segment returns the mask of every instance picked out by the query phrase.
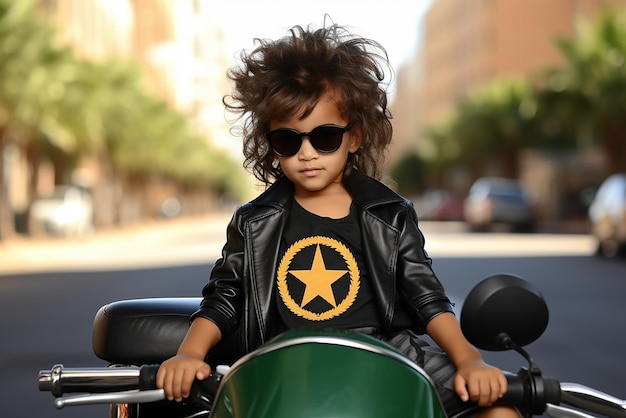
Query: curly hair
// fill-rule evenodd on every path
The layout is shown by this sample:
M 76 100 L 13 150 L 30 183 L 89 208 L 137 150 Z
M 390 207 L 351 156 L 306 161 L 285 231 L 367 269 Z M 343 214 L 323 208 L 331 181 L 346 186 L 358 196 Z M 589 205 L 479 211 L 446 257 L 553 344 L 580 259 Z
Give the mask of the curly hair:
M 346 168 L 346 175 L 354 168 L 360 172 L 378 179 L 381 175 L 381 166 L 392 135 L 391 114 L 388 105 L 385 79 L 386 71 L 393 75 L 386 51 L 378 42 L 352 35 L 343 27 L 334 24 L 317 30 L 295 26 L 289 30 L 287 35 L 277 40 L 255 39 L 256 48 L 250 52 L 243 50 L 240 55 L 241 62 L 228 70 L 228 78 L 234 82 L 234 91 L 222 99 L 226 109 L 236 115 L 236 120 L 242 120 L 239 134 L 243 139 L 244 167 L 252 172 L 256 178 L 267 185 L 284 175 L 265 138 L 270 122 L 285 120 L 294 116 L 305 117 L 312 112 L 320 97 L 327 91 L 332 91 L 341 112 L 353 127 L 361 130 L 363 136 L 361 147 L 355 154 L 351 154 Z

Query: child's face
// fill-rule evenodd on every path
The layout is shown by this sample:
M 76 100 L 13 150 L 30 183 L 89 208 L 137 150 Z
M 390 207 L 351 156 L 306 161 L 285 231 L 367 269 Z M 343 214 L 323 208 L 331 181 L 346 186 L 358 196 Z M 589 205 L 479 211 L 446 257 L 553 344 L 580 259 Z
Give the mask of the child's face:
M 350 129 L 343 134 L 343 139 L 338 149 L 333 152 L 325 153 L 318 150 L 312 145 L 308 136 L 304 136 L 299 150 L 293 156 L 276 156 L 285 175 L 294 183 L 296 195 L 302 194 L 332 192 L 337 187 L 342 187 L 342 179 L 349 152 L 356 152 L 361 144 L 361 138 L 357 129 Z M 321 125 L 332 125 L 345 126 L 350 123 L 342 116 L 336 103 L 330 93 L 325 93 L 320 99 L 318 103 L 310 115 L 303 119 L 295 117 L 282 121 L 272 121 L 269 126 L 270 131 L 281 128 L 287 128 L 296 130 L 300 132 L 309 132 Z

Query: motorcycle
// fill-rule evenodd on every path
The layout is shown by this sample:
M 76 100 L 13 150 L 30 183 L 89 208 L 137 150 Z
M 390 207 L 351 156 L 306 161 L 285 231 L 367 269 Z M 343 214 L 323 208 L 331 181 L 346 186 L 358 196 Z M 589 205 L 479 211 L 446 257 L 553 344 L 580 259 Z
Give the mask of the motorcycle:
M 109 418 L 181 417 L 194 418 L 373 417 L 421 417 L 444 418 L 446 414 L 430 379 L 420 367 L 387 344 L 368 336 L 346 331 L 311 329 L 299 329 L 285 332 L 254 351 L 241 355 L 232 341 L 222 340 L 207 359 L 214 371 L 208 379 L 194 382 L 190 396 L 181 402 L 166 401 L 163 389 L 157 389 L 155 381 L 159 363 L 174 355 L 187 330 L 189 316 L 198 306 L 200 298 L 160 298 L 117 301 L 104 306 L 96 314 L 93 331 L 93 348 L 97 356 L 109 364 L 105 367 L 83 368 L 66 368 L 60 365 L 38 372 L 39 390 L 53 393 L 56 408 L 93 404 L 110 404 Z M 497 351 L 514 350 L 524 357 L 527 363 L 517 373 L 505 372 L 509 390 L 500 403 L 515 406 L 522 416 L 547 415 L 555 418 L 604 416 L 611 417 L 626 417 L 626 401 L 578 383 L 566 383 L 543 375 L 540 369 L 523 347 L 538 339 L 547 327 L 549 314 L 547 305 L 539 290 L 523 279 L 513 275 L 501 274 L 486 278 L 472 289 L 465 300 L 460 316 L 462 329 L 469 341 L 480 349 Z M 474 415 L 478 409 L 470 409 L 453 416 L 457 418 Z

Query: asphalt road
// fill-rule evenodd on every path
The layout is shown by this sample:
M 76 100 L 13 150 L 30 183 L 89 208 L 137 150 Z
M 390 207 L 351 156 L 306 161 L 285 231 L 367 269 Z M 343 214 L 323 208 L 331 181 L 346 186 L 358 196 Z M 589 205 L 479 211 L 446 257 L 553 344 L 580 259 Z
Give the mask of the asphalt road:
M 54 417 L 68 418 L 106 416 L 106 406 L 72 407 L 59 411 L 54 409 L 52 395 L 37 391 L 37 372 L 58 363 L 71 367 L 102 366 L 91 350 L 91 328 L 94 314 L 101 305 L 120 299 L 168 296 L 198 296 L 224 238 L 226 216 L 108 234 L 77 242 L 16 243 L 0 249 L 0 416 Z M 428 247 L 438 274 L 458 308 L 471 287 L 488 275 L 505 272 L 521 276 L 537 285 L 550 305 L 550 323 L 543 337 L 527 348 L 545 375 L 556 377 L 563 381 L 579 382 L 626 399 L 626 363 L 623 359 L 626 336 L 623 324 L 626 314 L 623 300 L 626 293 L 626 262 L 603 260 L 591 256 L 593 244 L 586 235 L 516 234 L 466 234 L 456 225 L 424 224 Z M 513 371 L 526 364 L 516 353 L 484 353 L 487 360 L 500 367 Z

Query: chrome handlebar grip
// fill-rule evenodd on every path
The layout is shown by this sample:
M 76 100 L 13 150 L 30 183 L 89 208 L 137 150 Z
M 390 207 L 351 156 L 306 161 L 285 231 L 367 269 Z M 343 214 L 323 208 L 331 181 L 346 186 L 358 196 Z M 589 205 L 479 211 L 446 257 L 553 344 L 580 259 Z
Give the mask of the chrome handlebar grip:
M 49 371 L 40 371 L 38 378 L 39 391 L 49 391 L 56 397 L 61 397 L 64 393 L 81 392 L 104 392 L 137 389 L 140 373 L 139 367 L 112 367 L 90 368 L 76 368 L 64 369 L 63 365 L 57 364 Z

